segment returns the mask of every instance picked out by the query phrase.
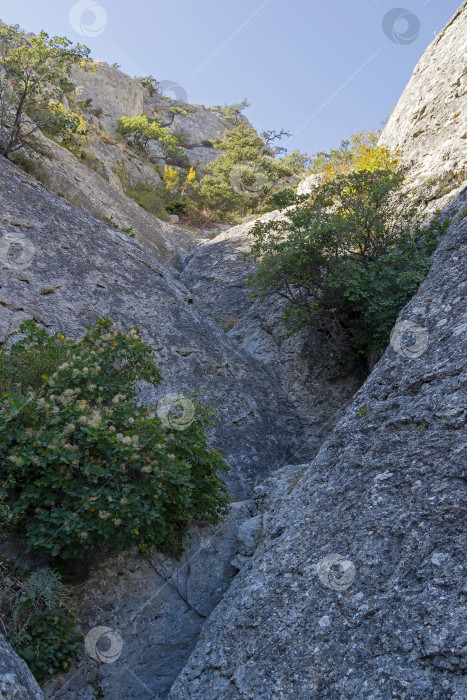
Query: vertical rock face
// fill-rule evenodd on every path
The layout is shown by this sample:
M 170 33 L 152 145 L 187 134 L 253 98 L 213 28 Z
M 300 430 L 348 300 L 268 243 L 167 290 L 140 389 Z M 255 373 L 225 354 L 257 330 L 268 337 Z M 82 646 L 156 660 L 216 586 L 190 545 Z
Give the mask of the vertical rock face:
M 144 108 L 144 89 L 142 85 L 132 78 L 120 71 L 115 67 L 101 61 L 96 61 L 94 65 L 95 71 L 83 71 L 76 68 L 73 70 L 72 79 L 78 86 L 77 93 L 77 100 L 81 101 L 87 99 L 92 99 L 92 109 L 102 109 L 101 120 L 111 128 L 115 126 L 117 121 L 123 116 L 133 116 L 137 114 L 143 114 Z
M 43 700 L 43 695 L 36 681 L 29 670 L 25 662 L 16 655 L 12 648 L 4 639 L 0 634 L 0 697 L 4 700 Z
M 416 192 L 417 201 L 432 211 L 441 208 L 460 190 L 467 179 L 467 5 L 465 1 L 450 22 L 431 44 L 418 64 L 398 104 L 392 113 L 382 135 L 380 143 L 401 153 L 404 161 L 410 166 L 409 177 L 410 188 Z
M 113 230 L 44 188 L 4 159 L 0 159 L 0 342 L 7 340 L 24 319 L 31 319 L 50 330 L 62 330 L 71 337 L 80 337 L 99 317 L 108 316 L 122 331 L 138 325 L 145 341 L 157 351 L 164 384 L 143 390 L 142 398 L 152 404 L 167 393 L 189 393 L 197 387 L 216 408 L 217 422 L 210 434 L 210 442 L 220 449 L 232 468 L 226 478 L 234 499 L 248 498 L 260 480 L 292 458 L 300 436 L 301 424 L 275 380 L 260 363 L 241 351 L 216 324 L 193 307 L 191 294 L 140 244 L 121 232 Z M 179 563 L 153 552 L 151 560 L 122 553 L 95 564 L 85 588 L 81 588 L 80 611 L 83 634 L 98 625 L 110 625 L 121 634 L 124 645 L 121 665 L 107 665 L 101 672 L 93 659 L 81 657 L 74 671 L 64 679 L 65 686 L 49 684 L 46 696 L 92 700 L 94 679 L 105 688 L 108 698 L 138 699 L 147 693 L 166 693 L 193 648 L 200 628 L 234 576 L 235 570 L 230 561 L 237 551 L 236 533 L 240 524 L 250 515 L 248 502 L 233 503 L 229 518 L 216 529 L 194 530 L 194 546 Z M 14 663 L 5 657 L 4 693 L 6 698 L 28 698 L 26 685 L 16 673 Z M 126 673 L 130 665 L 133 675 Z

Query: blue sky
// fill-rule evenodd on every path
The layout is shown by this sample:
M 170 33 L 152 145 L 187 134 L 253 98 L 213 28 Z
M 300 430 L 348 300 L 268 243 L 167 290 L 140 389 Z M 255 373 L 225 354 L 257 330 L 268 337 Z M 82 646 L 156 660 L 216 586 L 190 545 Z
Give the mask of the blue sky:
M 218 0 L 84 0 L 10 1 L 0 0 L 0 19 L 36 32 L 43 28 L 50 34 L 65 35 L 90 47 L 94 58 L 117 63 L 130 75 L 153 74 L 158 80 L 171 81 L 182 86 L 191 102 L 209 105 L 238 102 L 247 97 L 252 105 L 245 113 L 258 130 L 286 128 L 295 135 L 285 144 L 289 150 L 312 152 L 338 145 L 341 139 L 363 129 L 375 129 L 381 126 L 398 100 L 424 50 L 460 6 L 461 0 L 282 0 L 237 0 L 229 3 Z

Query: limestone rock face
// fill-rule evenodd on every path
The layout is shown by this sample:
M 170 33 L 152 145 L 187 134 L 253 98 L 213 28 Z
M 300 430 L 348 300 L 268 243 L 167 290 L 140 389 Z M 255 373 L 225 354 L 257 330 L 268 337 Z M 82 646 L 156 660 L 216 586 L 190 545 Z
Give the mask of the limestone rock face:
M 300 195 L 311 194 L 320 184 L 322 179 L 320 174 L 312 174 L 299 183 L 297 190 L 297 194 Z
M 360 698 L 421 700 L 427 697 L 460 700 L 467 695 L 465 671 L 465 555 L 467 540 L 462 524 L 466 497 L 465 476 L 467 312 L 467 189 L 446 212 L 455 220 L 436 253 L 433 269 L 398 321 L 411 324 L 406 341 L 412 351 L 395 339 L 309 468 L 284 500 L 268 511 L 269 520 L 255 553 L 237 575 L 232 586 L 203 629 L 200 640 L 187 665 L 170 692 L 171 700 L 198 698 L 225 700 L 243 697 L 259 699 Z
M 236 560 L 242 567 L 227 594 L 207 622 L 190 660 L 168 694 L 171 700 L 190 698 L 225 700 L 247 698 L 262 700 L 325 698 L 357 698 L 419 700 L 427 698 L 459 700 L 467 696 L 465 672 L 465 554 L 467 539 L 461 524 L 465 518 L 465 476 L 467 309 L 467 188 L 462 189 L 466 152 L 461 119 L 465 119 L 465 51 L 467 3 L 463 4 L 456 16 L 428 49 L 383 134 L 382 143 L 399 150 L 409 166 L 409 183 L 415 202 L 428 214 L 441 206 L 452 223 L 436 253 L 433 268 L 415 296 L 400 315 L 390 346 L 300 480 L 283 489 L 284 497 L 268 504 L 261 520 L 243 523 L 238 534 L 244 542 Z M 188 263 L 186 273 L 205 252 L 203 245 Z M 267 342 L 262 343 L 262 354 L 269 354 Z M 242 320 L 231 333 L 241 333 Z M 447 190 L 437 191 L 440 182 Z
M 78 336 L 100 317 L 109 316 L 118 326 L 127 329 L 136 324 L 160 355 L 160 368 L 165 381 L 157 390 L 145 394 L 146 399 L 153 402 L 165 394 L 174 392 L 189 393 L 198 386 L 217 407 L 217 423 L 212 435 L 213 443 L 222 450 L 232 469 L 227 479 L 236 497 L 248 495 L 261 478 L 290 458 L 295 448 L 297 429 L 296 418 L 283 393 L 264 367 L 233 344 L 215 322 L 199 314 L 192 304 L 192 296 L 144 247 L 124 233 L 110 228 L 51 193 L 32 179 L 3 159 L 0 163 L 0 241 L 6 241 L 1 248 L 0 329 L 2 338 L 8 337 L 18 326 L 22 319 L 32 318 L 49 329 L 62 330 L 72 337 Z
M 117 148 L 93 141 L 94 145 L 89 147 L 89 151 L 96 160 L 91 167 L 74 156 L 71 152 L 48 139 L 42 138 L 49 154 L 48 158 L 41 159 L 41 167 L 45 175 L 45 182 L 50 189 L 81 209 L 102 220 L 105 216 L 121 227 L 131 227 L 137 239 L 147 247 L 159 262 L 170 266 L 176 264 L 181 252 L 192 249 L 197 243 L 197 237 L 181 227 L 177 227 L 154 216 L 146 211 L 124 193 L 118 179 L 112 172 L 112 166 L 123 168 L 129 180 L 135 184 L 142 181 L 151 182 L 156 186 L 160 179 L 154 171 L 148 172 L 149 168 L 135 159 L 131 159 Z
M 23 660 L 19 658 L 12 648 L 0 634 L 0 697 L 4 700 L 43 700 L 43 695 L 36 681 Z
M 249 523 L 257 508 L 252 501 L 233 503 L 226 520 L 216 527 L 192 528 L 192 544 L 178 561 L 154 551 L 143 557 L 123 552 L 91 563 L 89 579 L 77 589 L 79 612 L 79 626 L 84 637 L 96 626 L 110 627 L 121 639 L 121 655 L 115 663 L 100 664 L 83 651 L 69 672 L 48 682 L 44 688 L 44 697 L 57 700 L 94 700 L 93 683 L 102 686 L 104 697 L 137 700 L 143 697 L 165 697 L 194 646 L 202 626 L 214 607 L 218 604 L 237 571 L 231 562 L 238 551 L 237 532 L 243 523 Z
M 97 70 L 89 71 L 84 71 L 77 68 L 73 68 L 72 79 L 77 86 L 77 100 L 83 101 L 88 98 L 92 99 L 91 109 L 102 109 L 102 115 L 98 118 L 111 130 L 116 127 L 116 122 L 123 116 L 132 116 L 143 113 L 144 107 L 144 88 L 138 82 L 115 67 L 101 61 L 95 61 L 93 67 Z
M 152 97 L 146 93 L 144 112 L 148 117 L 156 118 L 163 124 L 171 120 L 170 107 L 178 107 L 188 114 L 176 114 L 170 127 L 171 131 L 183 133 L 188 143 L 201 145 L 202 141 L 210 140 L 214 141 L 222 138 L 227 130 L 234 128 L 234 121 L 225 119 L 220 108 L 212 107 L 211 108 L 179 100 L 174 100 L 167 96 L 156 93 Z M 238 121 L 249 124 L 245 117 L 240 116 Z
M 454 195 L 461 190 L 467 178 L 467 3 L 463 2 L 455 16 L 430 45 L 418 64 L 398 104 L 392 113 L 381 137 L 380 144 L 400 152 L 405 162 L 410 166 L 409 177 L 409 188 L 416 193 L 416 201 L 430 212 L 443 208 Z

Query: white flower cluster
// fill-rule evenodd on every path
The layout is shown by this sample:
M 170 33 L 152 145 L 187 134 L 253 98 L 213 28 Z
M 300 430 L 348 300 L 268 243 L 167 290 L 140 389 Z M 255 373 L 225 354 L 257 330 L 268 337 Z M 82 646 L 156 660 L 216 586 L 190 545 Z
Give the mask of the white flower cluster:
M 57 401 L 65 405 L 73 402 L 78 394 L 82 391 L 79 387 L 74 389 L 66 389 L 61 395 L 57 397 Z

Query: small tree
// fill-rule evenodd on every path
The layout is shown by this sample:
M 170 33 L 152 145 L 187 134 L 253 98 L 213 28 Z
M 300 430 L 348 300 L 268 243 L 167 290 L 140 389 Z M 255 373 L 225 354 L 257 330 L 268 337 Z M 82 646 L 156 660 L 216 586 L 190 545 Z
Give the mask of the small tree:
M 61 104 L 64 97 L 74 91 L 75 86 L 70 79 L 72 67 L 76 65 L 86 68 L 89 63 L 89 48 L 79 44 L 74 45 L 65 37 L 49 37 L 47 33 L 41 31 L 38 36 L 28 37 L 15 25 L 0 24 L 0 153 L 7 158 L 20 149 L 31 151 L 38 151 L 36 135 L 41 129 L 72 131 L 78 131 L 78 122 L 72 115 L 64 119 L 64 114 L 53 108 L 54 104 Z
M 287 153 L 287 148 L 277 145 L 273 146 L 274 142 L 282 140 L 282 138 L 286 137 L 290 137 L 293 135 L 291 133 L 283 129 L 278 132 L 274 130 L 266 130 L 261 133 L 261 137 L 263 141 L 266 146 L 271 148 L 276 155 L 283 154 Z
M 224 141 L 216 143 L 216 147 L 223 150 L 225 154 L 220 156 L 206 168 L 211 172 L 201 180 L 200 192 L 202 204 L 222 218 L 228 218 L 234 215 L 242 215 L 257 210 L 276 188 L 280 189 L 281 180 L 291 175 L 292 171 L 289 167 L 273 157 L 269 149 L 254 129 L 241 123 L 237 128 L 227 132 Z
M 312 156 L 308 168 L 308 173 L 320 173 L 324 180 L 329 180 L 341 175 L 360 170 L 389 170 L 394 171 L 398 166 L 397 154 L 393 154 L 387 149 L 378 145 L 379 133 L 362 131 L 341 142 L 340 146 L 327 152 L 321 151 Z
M 158 88 L 159 82 L 151 75 L 147 76 L 135 77 L 135 80 L 148 90 L 151 97 L 158 92 Z
M 185 152 L 184 148 L 179 145 L 179 139 L 169 131 L 168 127 L 163 127 L 157 119 L 150 119 L 143 115 L 137 114 L 131 117 L 125 116 L 118 121 L 116 131 L 127 138 L 128 142 L 132 145 L 137 147 L 147 155 L 149 154 L 149 146 L 151 142 L 157 142 L 161 147 L 165 156 L 172 158 L 180 158 Z
M 224 118 L 229 120 L 233 120 L 235 125 L 238 125 L 239 117 L 245 109 L 251 106 L 246 97 L 241 103 L 236 103 L 229 105 L 225 105 L 222 109 L 223 114 Z
M 283 220 L 257 223 L 252 232 L 255 239 L 251 254 L 259 264 L 257 270 L 249 279 L 253 297 L 261 300 L 272 291 L 289 301 L 285 311 L 287 323 L 292 333 L 308 323 L 323 331 L 333 342 L 350 344 L 359 354 L 368 357 L 372 351 L 384 348 L 400 310 L 415 292 L 431 266 L 430 258 L 446 226 L 435 221 L 427 230 L 421 231 L 414 225 L 414 212 L 405 213 L 404 200 L 400 190 L 403 173 L 389 170 L 361 170 L 326 181 L 305 201 L 292 210 L 285 212 Z

